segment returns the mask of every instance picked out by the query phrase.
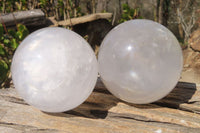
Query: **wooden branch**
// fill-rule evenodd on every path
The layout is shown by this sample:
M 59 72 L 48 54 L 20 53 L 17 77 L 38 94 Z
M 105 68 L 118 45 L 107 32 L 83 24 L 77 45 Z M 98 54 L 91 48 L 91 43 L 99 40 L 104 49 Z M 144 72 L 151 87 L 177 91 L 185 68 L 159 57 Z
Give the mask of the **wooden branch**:
M 184 11 L 185 13 L 186 9 L 187 11 L 190 3 L 190 0 L 187 0 L 185 5 L 183 9 L 181 11 L 179 7 L 177 9 L 177 16 L 178 20 L 180 23 L 184 31 L 185 35 L 185 41 L 189 41 L 188 40 L 190 36 L 192 31 L 192 29 L 195 25 L 196 22 L 195 15 L 196 10 L 194 6 L 192 9 L 191 15 L 188 22 L 187 22 L 186 18 L 187 19 L 184 15 Z M 189 45 L 188 48 L 190 47 Z
M 185 34 L 185 37 L 188 38 L 189 34 L 187 29 L 187 25 L 185 19 L 184 20 L 183 15 L 179 8 L 177 8 L 177 15 L 179 16 L 177 16 L 179 20 L 179 22 L 180 22 Z
M 114 133 L 143 132 L 147 133 L 151 132 L 184 133 L 196 133 L 200 131 L 200 114 L 197 113 L 200 112 L 199 104 L 200 106 L 200 88 L 197 88 L 196 84 L 190 83 L 180 82 L 172 92 L 165 98 L 153 104 L 137 105 L 124 102 L 118 99 L 109 93 L 106 89 L 99 78 L 95 89 L 89 98 L 82 104 L 78 107 L 70 111 L 63 113 L 51 114 L 42 112 L 35 108 L 27 104 L 21 99 L 13 88 L 8 89 L 0 90 L 0 131 L 9 132 L 46 132 L 51 133 L 60 132 L 58 133 L 70 132 L 83 133 L 81 132 L 94 133 L 92 132 L 101 133 L 103 132 L 108 133 Z
M 66 26 L 70 26 L 70 25 L 72 22 L 72 26 L 73 25 L 84 23 L 89 22 L 100 19 L 110 19 L 112 17 L 112 13 L 95 13 L 97 14 L 93 14 L 80 17 L 76 18 L 71 18 L 71 22 L 70 21 L 70 19 L 68 19 L 65 21 L 58 21 L 58 25 Z
M 4 14 L 1 16 L 6 26 L 7 26 L 11 27 L 16 25 L 15 20 L 14 18 L 15 17 L 18 24 L 19 23 L 23 24 L 27 26 L 31 26 L 33 25 L 35 26 L 45 24 L 46 20 L 45 18 L 45 14 L 39 9 L 36 9 L 32 10 L 24 11 L 14 12 L 13 15 L 12 15 L 12 13 L 5 14 Z M 0 23 L 2 23 L 1 20 Z M 12 16 L 15 15 L 14 16 L 14 17 Z
M 192 15 L 190 19 L 189 26 L 190 35 L 191 35 L 192 29 L 194 26 L 196 22 L 195 13 L 196 11 L 194 7 L 193 8 Z

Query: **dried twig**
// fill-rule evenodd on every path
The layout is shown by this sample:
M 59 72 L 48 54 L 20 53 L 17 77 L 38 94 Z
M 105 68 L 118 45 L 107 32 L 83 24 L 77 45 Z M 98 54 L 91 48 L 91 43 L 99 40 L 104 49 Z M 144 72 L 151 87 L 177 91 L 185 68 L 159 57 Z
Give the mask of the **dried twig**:
M 70 26 L 73 30 L 73 25 L 71 19 L 69 10 L 71 9 L 70 5 L 69 4 L 69 0 L 66 1 L 67 11 L 67 16 L 70 21 Z
M 5 13 L 6 5 L 6 0 L 3 0 L 3 4 L 2 9 L 3 13 Z
M 114 25 L 116 17 L 116 9 L 114 9 L 114 12 L 112 21 L 112 25 Z
M 15 16 L 14 13 L 12 13 L 16 27 L 19 32 L 19 30 L 17 25 L 17 21 Z
M 5 24 L 3 19 L 2 18 L 0 13 L 0 16 L 1 22 L 7 35 L 8 35 L 8 32 Z
M 65 22 L 67 18 L 66 12 L 67 0 L 63 0 L 64 10 L 63 8 L 64 20 Z

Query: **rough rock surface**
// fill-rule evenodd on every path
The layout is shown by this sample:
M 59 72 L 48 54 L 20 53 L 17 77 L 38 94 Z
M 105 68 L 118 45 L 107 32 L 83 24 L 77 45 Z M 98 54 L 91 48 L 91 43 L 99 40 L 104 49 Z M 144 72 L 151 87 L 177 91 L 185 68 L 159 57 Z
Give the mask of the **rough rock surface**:
M 95 90 L 87 100 L 77 108 L 67 112 L 54 114 L 44 113 L 33 107 L 28 105 L 21 99 L 13 88 L 0 90 L 0 132 L 7 133 L 25 133 L 23 132 L 40 133 L 88 133 L 131 133 L 136 132 L 149 133 L 159 133 L 163 132 L 172 133 L 199 133 L 200 129 L 200 86 L 196 84 L 181 82 L 179 82 L 173 91 L 168 96 L 163 99 L 151 104 L 139 105 L 132 104 L 121 101 L 109 93 L 102 84 L 100 80 L 98 80 Z
M 180 80 L 182 81 L 196 83 L 200 84 L 200 52 L 196 52 L 193 50 L 189 48 L 190 49 L 187 49 L 183 50 L 183 54 L 184 62 L 183 69 L 182 73 L 181 78 Z
M 189 44 L 191 45 L 192 49 L 196 50 L 194 51 L 199 51 L 200 53 L 200 28 L 197 29 L 197 30 L 193 32 L 190 39 L 189 40 Z

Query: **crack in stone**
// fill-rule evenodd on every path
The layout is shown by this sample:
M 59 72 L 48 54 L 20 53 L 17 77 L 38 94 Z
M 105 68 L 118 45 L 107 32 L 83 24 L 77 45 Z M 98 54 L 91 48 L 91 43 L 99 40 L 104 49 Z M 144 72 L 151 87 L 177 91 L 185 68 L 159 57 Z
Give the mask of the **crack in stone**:
M 26 103 L 24 103 L 26 102 L 22 99 L 11 96 L 8 96 L 0 95 L 1 96 L 3 100 L 10 102 L 24 105 L 29 105 Z
M 32 126 L 18 124 L 14 123 L 0 122 L 1 127 L 2 126 L 9 127 L 16 129 L 24 130 L 37 131 L 54 131 L 54 132 L 59 130 L 51 129 L 47 129 L 39 128 Z
M 113 116 L 111 117 L 117 118 L 128 119 L 138 121 L 144 122 L 148 122 L 157 123 L 170 125 L 175 126 L 187 128 L 194 129 L 199 129 L 200 131 L 200 128 L 196 128 L 185 126 L 179 124 L 167 122 L 164 122 L 152 120 L 148 119 L 150 120 L 144 120 L 131 117 L 119 116 Z

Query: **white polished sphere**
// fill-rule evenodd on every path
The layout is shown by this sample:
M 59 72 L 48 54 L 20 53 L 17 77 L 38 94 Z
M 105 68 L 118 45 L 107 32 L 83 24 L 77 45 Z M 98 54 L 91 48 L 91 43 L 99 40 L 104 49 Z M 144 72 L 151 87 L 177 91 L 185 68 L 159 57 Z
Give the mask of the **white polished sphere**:
M 96 82 L 97 78 L 98 69 L 96 57 L 93 51 L 88 43 L 80 36 L 72 31 L 62 28 L 45 28 L 37 31 L 31 34 L 26 38 L 22 42 L 15 52 L 11 68 L 13 81 L 16 88 L 18 92 L 26 102 L 33 106 L 34 106 L 43 111 L 48 112 L 63 112 L 72 109 L 76 107 L 85 101 L 92 92 Z
M 169 30 L 160 24 L 149 20 L 132 20 L 126 22 L 119 25 L 109 32 L 103 41 L 100 48 L 98 57 L 99 67 L 100 74 L 103 82 L 110 92 L 117 97 L 125 101 L 138 104 L 144 104 L 153 102 L 158 100 L 162 98 L 168 94 L 175 86 L 180 76 L 182 69 L 182 65 L 183 61 L 182 56 L 182 51 L 176 38 Z

